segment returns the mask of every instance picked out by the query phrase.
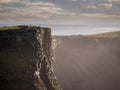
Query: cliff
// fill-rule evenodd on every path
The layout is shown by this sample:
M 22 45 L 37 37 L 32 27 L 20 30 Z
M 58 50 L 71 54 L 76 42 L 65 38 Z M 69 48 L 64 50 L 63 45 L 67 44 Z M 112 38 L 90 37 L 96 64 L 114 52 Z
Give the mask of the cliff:
M 52 66 L 52 55 L 51 40 L 52 42 L 51 36 L 51 32 L 50 28 L 33 27 L 23 26 L 19 26 L 19 28 L 17 28 L 10 30 L 9 29 L 5 30 L 0 30 L 0 90 L 60 90 L 56 80 L 56 78 L 54 74 L 54 70 Z

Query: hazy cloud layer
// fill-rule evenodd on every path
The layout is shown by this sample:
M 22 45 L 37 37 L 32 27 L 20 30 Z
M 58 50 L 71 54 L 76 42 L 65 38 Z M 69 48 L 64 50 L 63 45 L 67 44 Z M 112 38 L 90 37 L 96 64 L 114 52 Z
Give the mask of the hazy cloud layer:
M 102 23 L 109 24 L 119 24 L 120 22 L 120 0 L 33 0 L 0 0 L 0 23 L 5 22 L 7 23 L 12 22 L 17 22 L 42 23 L 57 23 L 76 24 L 91 24 L 91 22 L 94 24 L 98 24 Z

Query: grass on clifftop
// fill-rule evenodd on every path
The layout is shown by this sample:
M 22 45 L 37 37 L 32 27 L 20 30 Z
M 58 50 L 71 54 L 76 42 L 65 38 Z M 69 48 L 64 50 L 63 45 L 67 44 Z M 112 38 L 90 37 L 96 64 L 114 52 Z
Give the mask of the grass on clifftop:
M 4 27 L 0 27 L 0 30 L 11 30 L 20 29 L 20 27 L 18 26 L 6 26 Z

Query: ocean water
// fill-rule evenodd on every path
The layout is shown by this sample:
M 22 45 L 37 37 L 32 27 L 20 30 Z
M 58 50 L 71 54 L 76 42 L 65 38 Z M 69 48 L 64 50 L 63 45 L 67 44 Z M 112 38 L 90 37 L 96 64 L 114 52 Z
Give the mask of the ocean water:
M 50 25 L 46 26 L 48 25 L 42 25 L 44 26 L 53 28 L 52 29 L 52 35 L 59 35 L 57 36 L 65 35 L 63 36 L 69 35 L 67 36 L 72 35 L 87 35 L 100 33 L 109 32 L 116 31 L 120 31 L 120 27 L 116 26 L 87 26 L 73 25 Z
M 59 25 L 55 24 L 57 25 L 53 24 L 55 25 L 51 24 L 25 24 L 28 25 L 32 25 L 44 27 L 50 27 L 52 31 L 52 35 L 59 35 L 57 36 L 65 35 L 63 36 L 69 35 L 67 36 L 72 35 L 87 35 L 100 33 L 109 32 L 116 31 L 120 31 L 120 26 L 111 26 L 113 25 L 105 26 L 95 26 L 81 25 Z M 21 24 L 0 24 L 0 26 L 12 26 L 15 25 L 13 26 L 18 25 L 23 25 Z
M 83 28 L 79 27 L 79 28 L 74 27 L 70 27 L 68 28 L 53 28 L 52 30 L 52 34 L 55 35 L 87 35 L 100 33 L 109 32 L 116 31 L 120 31 L 120 28 Z

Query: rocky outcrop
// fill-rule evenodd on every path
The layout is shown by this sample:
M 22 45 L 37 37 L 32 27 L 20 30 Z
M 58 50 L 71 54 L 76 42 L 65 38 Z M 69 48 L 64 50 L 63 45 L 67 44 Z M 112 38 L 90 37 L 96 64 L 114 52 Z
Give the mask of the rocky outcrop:
M 50 28 L 32 27 L 24 26 L 20 26 L 21 28 L 17 30 L 10 30 L 0 31 L 0 90 L 60 90 L 60 89 L 57 83 L 56 78 L 54 74 L 54 70 L 52 66 L 52 55 L 51 40 L 52 42 L 51 36 L 51 32 Z

